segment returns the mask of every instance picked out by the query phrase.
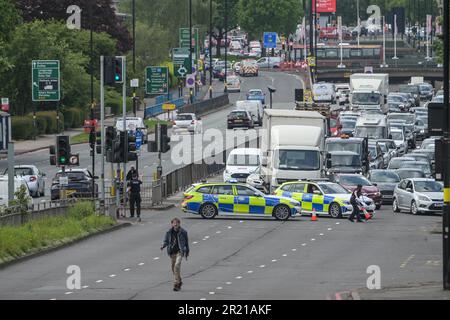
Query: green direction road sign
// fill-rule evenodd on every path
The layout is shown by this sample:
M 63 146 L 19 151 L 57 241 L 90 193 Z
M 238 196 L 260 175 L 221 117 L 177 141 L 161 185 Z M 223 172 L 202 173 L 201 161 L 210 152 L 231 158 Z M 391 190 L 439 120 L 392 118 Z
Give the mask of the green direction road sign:
M 60 64 L 59 60 L 32 60 L 32 101 L 60 101 Z
M 190 48 L 190 43 L 189 28 L 180 28 L 179 41 L 181 49 L 182 48 Z M 193 55 L 193 59 L 197 60 L 198 58 L 198 54 L 200 46 L 199 41 L 199 29 L 197 28 L 193 28 L 192 31 L 193 35 L 192 37 Z
M 188 74 L 190 73 L 191 65 L 189 62 L 189 48 L 173 48 L 172 55 L 172 59 L 174 67 L 174 73 L 176 77 L 180 77 L 183 78 Z
M 168 94 L 169 86 L 169 72 L 168 67 L 151 66 L 146 68 L 146 93 L 151 95 L 154 94 Z

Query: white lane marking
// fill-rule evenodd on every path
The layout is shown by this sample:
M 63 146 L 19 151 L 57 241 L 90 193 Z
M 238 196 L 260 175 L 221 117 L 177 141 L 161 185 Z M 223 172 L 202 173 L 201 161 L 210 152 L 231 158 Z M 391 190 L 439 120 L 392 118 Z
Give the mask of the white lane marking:
M 252 274 L 253 272 L 254 271 L 251 270 L 247 271 L 248 274 Z
M 258 267 L 263 268 L 265 267 L 265 265 L 261 265 Z
M 158 257 L 156 257 L 152 260 L 159 260 L 161 258 Z
M 83 286 L 82 285 L 82 289 L 85 289 L 90 287 L 87 285 Z
M 197 244 L 199 242 L 195 241 L 194 240 L 193 244 Z
M 285 257 L 288 255 L 286 254 L 281 255 L 284 257 Z
M 206 298 L 200 298 L 200 300 L 206 300 Z
M 228 229 L 232 229 L 232 227 L 231 226 L 227 226 Z
M 208 239 L 210 238 L 210 236 L 206 236 L 203 238 Z
M 217 290 L 222 290 L 224 288 L 220 287 L 216 287 Z
M 131 270 L 129 268 L 125 268 L 123 271 L 127 272 Z
M 336 222 L 336 225 L 339 225 L 340 223 L 341 222 Z
M 137 265 L 141 266 L 145 264 L 146 263 L 142 262 Z
M 278 259 L 275 259 L 271 260 L 271 262 L 276 262 L 277 260 Z
M 242 279 L 242 276 L 237 276 L 234 278 L 238 279 Z
M 321 233 L 318 235 L 322 236 L 325 234 Z
M 70 292 L 65 292 L 65 295 L 69 295 L 73 293 L 73 292 L 68 291 Z
M 243 223 L 242 219 L 240 222 L 239 220 L 239 223 Z
M 114 274 L 109 275 L 110 278 L 113 278 L 117 276 Z
M 202 241 L 206 241 L 208 239 L 204 238 L 203 237 Z
M 209 292 L 210 295 L 214 295 L 216 293 L 214 292 Z
M 294 252 L 298 250 L 295 248 L 294 248 L 290 250 Z
M 302 246 L 306 246 L 308 244 L 304 243 L 303 242 Z
M 326 230 L 331 231 L 332 231 L 332 228 L 329 228 Z
M 315 241 L 317 239 L 313 238 L 312 237 L 311 241 Z
M 410 256 L 400 265 L 400 268 L 404 268 L 415 256 L 414 254 Z
M 96 283 L 102 283 L 104 281 L 102 280 L 97 280 Z
M 220 234 L 221 232 L 222 231 L 217 231 L 216 234 Z
M 226 282 L 227 285 L 231 285 L 233 283 L 231 282 Z
M 48 300 L 55 301 L 56 299 L 56 298 L 52 298 Z

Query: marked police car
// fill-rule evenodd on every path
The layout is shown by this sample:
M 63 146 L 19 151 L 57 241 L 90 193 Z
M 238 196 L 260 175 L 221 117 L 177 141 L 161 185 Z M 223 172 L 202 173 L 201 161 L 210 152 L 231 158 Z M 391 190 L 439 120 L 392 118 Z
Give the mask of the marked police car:
M 276 195 L 292 198 L 301 202 L 302 213 L 312 213 L 313 211 L 317 214 L 329 215 L 334 218 L 340 218 L 344 215 L 350 215 L 353 210 L 350 200 L 351 194 L 347 189 L 336 183 L 325 181 L 299 181 L 286 182 L 274 191 Z M 363 196 L 363 200 L 366 205 L 365 209 L 372 214 L 375 209 L 375 204 L 370 198 Z
M 300 202 L 290 198 L 272 195 L 267 195 L 250 186 L 243 184 L 226 182 L 224 183 L 206 183 L 196 184 L 190 187 L 184 194 L 184 199 L 181 206 L 183 211 L 195 214 L 199 214 L 206 219 L 213 219 L 216 215 L 235 216 L 246 216 L 273 217 L 279 220 L 286 220 L 290 217 L 301 216 L 301 210 Z

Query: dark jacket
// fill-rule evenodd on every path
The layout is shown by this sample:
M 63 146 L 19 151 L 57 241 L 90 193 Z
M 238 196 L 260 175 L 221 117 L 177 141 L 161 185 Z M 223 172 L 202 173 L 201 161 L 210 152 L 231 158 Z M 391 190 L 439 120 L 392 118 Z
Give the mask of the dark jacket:
M 353 205 L 358 205 L 359 203 L 358 199 L 362 194 L 362 190 L 355 189 L 352 193 L 352 194 L 350 198 L 350 203 Z
M 184 256 L 188 257 L 189 253 L 189 248 L 188 235 L 187 231 L 180 227 L 180 229 L 178 233 L 178 243 L 182 256 Z M 172 227 L 166 234 L 163 243 L 162 248 L 167 247 L 167 252 L 169 256 L 170 254 L 170 249 L 172 246 L 171 240 L 172 240 L 171 234 L 172 232 Z

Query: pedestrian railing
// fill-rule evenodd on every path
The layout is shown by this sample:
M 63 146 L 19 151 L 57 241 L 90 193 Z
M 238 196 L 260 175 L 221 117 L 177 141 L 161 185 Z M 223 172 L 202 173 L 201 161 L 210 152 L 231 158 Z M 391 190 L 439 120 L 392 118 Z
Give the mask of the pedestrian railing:
M 148 118 L 156 116 L 165 112 L 165 110 L 163 110 L 163 104 L 167 103 L 169 104 L 173 104 L 175 105 L 177 109 L 183 106 L 184 106 L 185 103 L 183 98 L 180 98 L 176 99 L 170 100 L 155 104 L 155 105 L 146 107 L 144 113 L 144 119 L 148 119 Z

